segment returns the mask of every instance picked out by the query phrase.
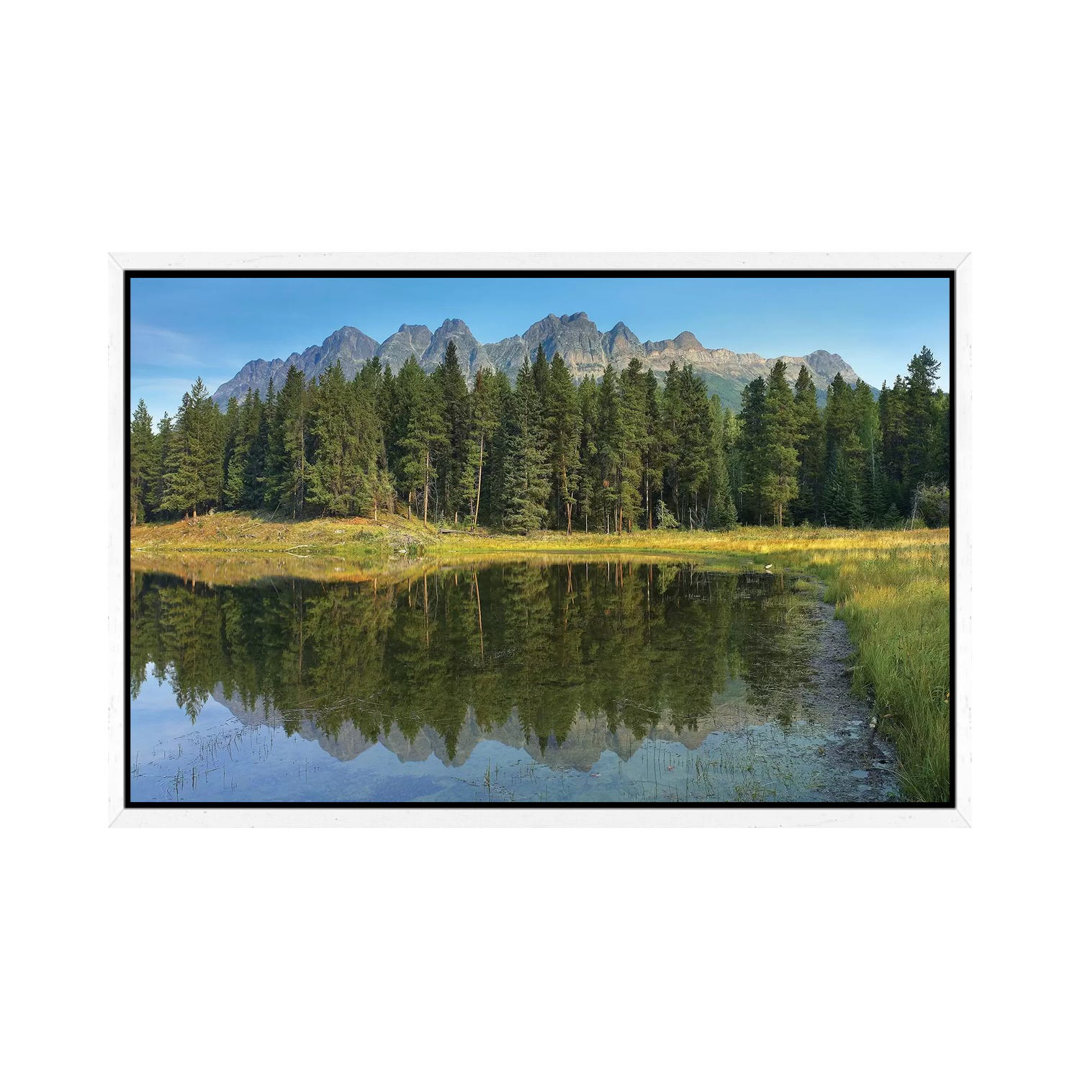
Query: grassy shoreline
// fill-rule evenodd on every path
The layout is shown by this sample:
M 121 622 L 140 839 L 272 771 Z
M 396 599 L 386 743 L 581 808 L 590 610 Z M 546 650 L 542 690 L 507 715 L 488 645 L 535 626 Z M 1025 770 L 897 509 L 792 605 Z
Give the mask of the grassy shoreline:
M 872 693 L 882 727 L 897 747 L 905 795 L 914 801 L 943 802 L 949 799 L 950 633 L 949 530 L 871 531 L 789 528 L 740 528 L 728 533 L 641 531 L 623 535 L 538 533 L 523 537 L 490 534 L 482 530 L 445 530 L 392 515 L 376 523 L 367 519 L 319 519 L 301 522 L 283 522 L 243 513 L 223 513 L 186 522 L 135 526 L 129 534 L 133 569 L 169 571 L 225 584 L 278 573 L 335 581 L 406 577 L 453 562 L 487 561 L 525 557 L 685 559 L 747 569 L 773 567 L 809 573 L 826 582 L 826 597 L 849 628 L 856 650 L 853 679 L 856 691 Z

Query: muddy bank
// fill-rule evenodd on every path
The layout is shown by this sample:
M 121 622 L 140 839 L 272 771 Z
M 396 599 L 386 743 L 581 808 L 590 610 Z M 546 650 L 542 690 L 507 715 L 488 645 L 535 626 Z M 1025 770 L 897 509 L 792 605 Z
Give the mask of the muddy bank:
M 895 749 L 877 730 L 870 703 L 853 692 L 849 671 L 855 648 L 844 622 L 836 617 L 833 605 L 824 602 L 824 586 L 819 585 L 806 614 L 818 641 L 812 671 L 812 689 L 807 701 L 807 712 L 820 723 L 824 734 L 823 751 L 824 801 L 853 802 L 895 801 L 901 798 Z

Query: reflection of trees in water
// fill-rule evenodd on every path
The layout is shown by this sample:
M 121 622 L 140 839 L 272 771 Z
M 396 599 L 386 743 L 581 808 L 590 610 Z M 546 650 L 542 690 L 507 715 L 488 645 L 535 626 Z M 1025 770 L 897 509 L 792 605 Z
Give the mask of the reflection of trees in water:
M 746 680 L 748 701 L 771 717 L 790 718 L 809 673 L 810 645 L 797 596 L 771 576 L 712 573 L 668 565 L 596 563 L 569 565 L 507 564 L 482 570 L 432 572 L 406 584 L 317 583 L 291 579 L 217 589 L 161 575 L 135 575 L 131 637 L 131 690 L 136 695 L 149 662 L 174 690 L 178 704 L 194 719 L 215 687 L 248 711 L 280 714 L 288 731 L 310 721 L 332 739 L 348 723 L 372 742 L 396 729 L 410 742 L 426 727 L 443 739 L 450 759 L 470 714 L 483 732 L 497 729 L 516 716 L 526 739 L 535 739 L 541 749 L 564 743 L 580 713 L 605 720 L 608 730 L 643 738 L 659 725 L 676 732 L 694 728 L 733 676 Z

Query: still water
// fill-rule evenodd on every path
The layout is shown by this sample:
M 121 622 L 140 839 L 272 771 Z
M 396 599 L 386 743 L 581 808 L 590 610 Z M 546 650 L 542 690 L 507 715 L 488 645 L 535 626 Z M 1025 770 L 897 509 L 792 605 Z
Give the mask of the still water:
M 791 575 L 703 570 L 682 564 L 520 563 L 420 572 L 396 581 L 326 582 L 277 577 L 243 585 L 217 586 L 163 574 L 136 573 L 132 586 L 130 681 L 130 782 L 132 803 L 351 802 L 355 803 L 868 802 L 898 798 L 891 747 L 875 736 L 868 707 L 852 695 L 845 670 L 851 643 L 812 582 Z

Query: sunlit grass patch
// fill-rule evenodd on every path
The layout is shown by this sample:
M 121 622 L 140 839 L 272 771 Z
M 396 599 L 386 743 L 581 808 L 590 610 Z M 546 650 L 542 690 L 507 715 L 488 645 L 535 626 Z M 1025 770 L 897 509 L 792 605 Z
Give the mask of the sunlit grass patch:
M 896 744 L 905 794 L 914 801 L 942 802 L 949 801 L 950 697 L 950 606 L 948 533 L 915 545 L 861 551 L 859 557 L 815 555 L 808 567 L 828 581 L 827 599 L 836 603 L 837 615 L 846 621 L 857 649 L 854 678 L 856 690 L 872 692 L 883 730 Z

